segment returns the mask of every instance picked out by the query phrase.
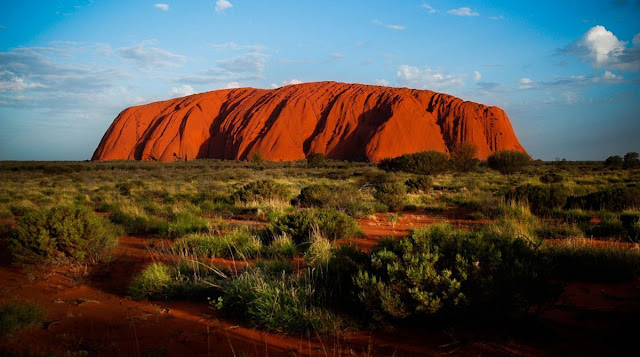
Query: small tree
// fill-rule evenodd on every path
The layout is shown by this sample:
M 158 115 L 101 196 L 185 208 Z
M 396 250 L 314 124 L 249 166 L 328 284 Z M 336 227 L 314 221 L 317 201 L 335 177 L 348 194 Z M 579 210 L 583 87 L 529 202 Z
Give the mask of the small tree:
M 266 161 L 265 160 L 261 152 L 259 151 L 255 151 L 250 154 L 249 161 L 257 165 L 260 165 L 264 163 Z
M 311 168 L 317 168 L 325 166 L 326 162 L 326 156 L 322 153 L 311 153 L 307 158 L 307 166 Z
M 423 175 L 433 175 L 441 173 L 447 170 L 448 164 L 448 156 L 444 153 L 436 151 L 425 151 L 411 154 L 407 154 L 391 159 L 385 159 L 380 162 L 378 166 L 381 169 L 388 172 L 400 171 Z
M 623 163 L 623 167 L 628 169 L 632 168 L 636 168 L 640 167 L 639 153 L 635 152 L 629 152 L 624 156 Z
M 490 168 L 507 175 L 517 173 L 530 164 L 531 159 L 527 153 L 510 150 L 501 150 L 490 155 L 487 160 L 487 163 Z
M 470 142 L 459 142 L 451 149 L 450 156 L 450 160 L 454 168 L 459 171 L 464 172 L 468 172 L 473 170 L 477 165 L 479 161 L 477 158 L 477 149 L 476 145 Z
M 618 168 L 623 166 L 623 159 L 622 157 L 618 155 L 608 157 L 603 164 L 607 167 L 614 168 Z

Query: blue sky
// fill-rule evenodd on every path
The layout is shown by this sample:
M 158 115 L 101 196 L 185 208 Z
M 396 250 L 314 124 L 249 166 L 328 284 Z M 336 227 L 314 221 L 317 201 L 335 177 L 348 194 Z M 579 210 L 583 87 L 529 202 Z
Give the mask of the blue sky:
M 521 142 L 534 158 L 600 159 L 640 149 L 640 0 L 588 1 L 401 1 L 203 0 L 107 1 L 73 0 L 66 1 L 0 0 L 0 160 L 88 160 L 112 120 L 125 107 L 199 92 L 241 86 L 270 88 L 292 83 L 331 80 L 435 90 L 505 109 Z

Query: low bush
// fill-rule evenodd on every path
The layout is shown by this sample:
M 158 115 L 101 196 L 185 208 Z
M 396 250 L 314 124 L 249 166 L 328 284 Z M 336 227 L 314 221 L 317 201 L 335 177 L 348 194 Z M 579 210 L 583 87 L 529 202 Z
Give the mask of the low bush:
M 302 204 L 308 207 L 330 208 L 342 211 L 354 217 L 360 217 L 366 214 L 370 214 L 374 212 L 373 206 L 367 203 L 365 197 L 358 189 L 351 185 L 346 184 L 338 185 L 314 184 L 303 188 L 297 198 L 298 203 Z
M 517 187 L 507 193 L 506 198 L 508 201 L 513 200 L 521 202 L 526 202 L 529 206 L 532 212 L 538 215 L 547 215 L 551 214 L 553 210 L 563 207 L 566 203 L 569 196 L 569 190 L 563 186 L 558 184 L 550 185 L 538 185 L 526 184 Z
M 0 307 L 0 339 L 10 336 L 26 328 L 41 326 L 47 312 L 38 304 L 26 302 L 11 302 Z
M 523 304 L 539 306 L 554 300 L 558 293 L 557 287 L 549 283 L 545 262 L 529 242 L 490 231 L 471 232 L 453 229 L 450 225 L 435 225 L 428 228 L 414 230 L 410 237 L 402 240 L 385 240 L 373 249 L 371 256 L 371 270 L 361 270 L 355 278 L 359 291 L 359 299 L 376 320 L 397 319 L 413 316 L 426 316 L 438 313 L 451 312 L 472 307 L 492 307 L 502 309 Z
M 347 237 L 351 237 L 362 232 L 353 218 L 342 212 L 331 209 L 322 209 L 318 210 L 310 209 L 305 209 L 277 218 L 267 229 L 265 233 L 266 239 L 271 240 L 275 237 L 285 234 L 291 237 L 296 244 L 308 243 L 316 230 L 322 236 L 330 240 Z
M 425 151 L 416 153 L 403 155 L 395 158 L 382 160 L 378 166 L 381 169 L 388 172 L 394 172 L 399 171 L 423 175 L 434 175 L 442 173 L 446 171 L 448 167 L 448 156 L 444 153 L 436 151 Z
M 619 168 L 623 166 L 623 159 L 622 157 L 618 155 L 614 155 L 607 158 L 604 163 L 605 167 L 614 168 Z
M 606 210 L 618 212 L 628 209 L 640 208 L 640 187 L 613 187 L 609 188 L 582 196 L 573 196 L 569 197 L 566 204 L 565 208 L 577 208 L 589 210 Z
M 428 176 L 421 175 L 419 176 L 413 177 L 404 182 L 407 187 L 407 192 L 412 194 L 421 193 L 428 193 L 432 188 L 433 184 L 433 180 Z
M 395 182 L 391 183 L 384 183 L 380 184 L 375 187 L 374 198 L 381 203 L 387 206 L 392 210 L 402 205 L 406 197 L 407 191 L 407 187 L 404 183 L 400 182 Z
M 551 184 L 554 183 L 559 183 L 564 181 L 564 177 L 561 175 L 551 171 L 549 171 L 539 177 L 541 183 Z
M 308 167 L 313 168 L 317 168 L 325 166 L 326 164 L 327 159 L 325 155 L 321 153 L 313 153 L 306 157 L 307 165 Z
M 271 180 L 261 180 L 252 182 L 244 186 L 235 192 L 231 197 L 233 201 L 245 203 L 262 202 L 273 200 L 286 200 L 289 196 L 289 189 L 284 185 Z
M 14 261 L 23 265 L 79 262 L 88 259 L 92 262 L 97 262 L 108 258 L 112 249 L 117 245 L 118 229 L 109 223 L 106 218 L 98 216 L 85 207 L 75 207 L 57 206 L 47 210 L 30 211 L 18 221 L 17 226 L 11 233 L 10 248 Z
M 507 175 L 514 174 L 520 171 L 526 167 L 531 163 L 531 159 L 528 154 L 522 152 L 509 150 L 501 150 L 490 155 L 487 160 L 487 165 L 492 169 Z
M 450 153 L 450 161 L 452 166 L 456 171 L 463 172 L 469 172 L 473 170 L 478 166 L 479 162 L 477 157 L 477 153 L 478 149 L 476 145 L 470 142 L 459 142 L 452 147 Z
M 592 215 L 590 212 L 584 211 L 580 209 L 555 209 L 552 214 L 554 217 L 562 219 L 565 223 L 576 223 L 581 224 L 588 223 L 592 219 Z

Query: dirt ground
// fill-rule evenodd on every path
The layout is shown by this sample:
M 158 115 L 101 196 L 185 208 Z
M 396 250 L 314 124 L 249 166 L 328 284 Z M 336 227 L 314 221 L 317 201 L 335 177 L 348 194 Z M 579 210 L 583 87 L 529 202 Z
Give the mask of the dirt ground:
M 171 301 L 167 302 L 134 301 L 127 297 L 127 288 L 133 277 L 153 260 L 163 259 L 152 249 L 163 241 L 156 238 L 131 236 L 123 236 L 111 262 L 90 269 L 61 267 L 45 272 L 23 270 L 10 265 L 7 248 L 0 248 L 0 303 L 11 301 L 32 301 L 41 304 L 48 312 L 42 328 L 26 330 L 0 342 L 0 355 L 66 356 L 71 355 L 130 356 L 424 356 L 441 355 L 488 356 L 591 355 L 627 355 L 637 348 L 635 343 L 640 326 L 640 281 L 612 284 L 563 282 L 565 290 L 559 301 L 537 319 L 514 318 L 503 321 L 472 321 L 466 326 L 407 326 L 393 330 L 381 329 L 370 332 L 348 333 L 338 339 L 277 334 L 254 329 L 242 323 L 222 318 L 217 311 L 204 303 Z M 359 221 L 366 238 L 348 239 L 366 251 L 383 236 L 406 236 L 413 227 L 444 221 L 461 226 L 470 226 L 487 223 L 453 217 L 441 218 L 419 213 L 404 213 L 395 221 L 386 214 L 378 214 Z

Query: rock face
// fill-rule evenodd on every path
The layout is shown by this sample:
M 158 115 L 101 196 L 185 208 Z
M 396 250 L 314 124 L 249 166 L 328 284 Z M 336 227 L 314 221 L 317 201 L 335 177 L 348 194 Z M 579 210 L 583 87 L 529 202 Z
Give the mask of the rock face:
M 121 112 L 108 129 L 93 156 L 92 160 L 157 160 L 161 161 L 190 160 L 198 158 L 246 159 L 254 152 L 260 152 L 264 159 L 274 161 L 300 160 L 312 153 L 323 153 L 329 158 L 338 159 L 375 161 L 404 154 L 428 150 L 447 152 L 456 143 L 466 141 L 474 143 L 482 160 L 495 151 L 506 149 L 524 151 L 516 137 L 508 118 L 502 109 L 465 101 L 449 95 L 423 90 L 328 82 L 318 82 L 286 86 L 272 90 L 245 88 L 214 91 L 128 108 Z

